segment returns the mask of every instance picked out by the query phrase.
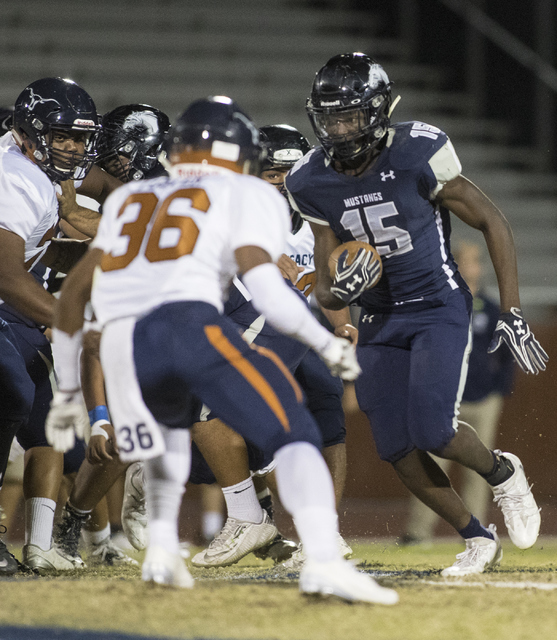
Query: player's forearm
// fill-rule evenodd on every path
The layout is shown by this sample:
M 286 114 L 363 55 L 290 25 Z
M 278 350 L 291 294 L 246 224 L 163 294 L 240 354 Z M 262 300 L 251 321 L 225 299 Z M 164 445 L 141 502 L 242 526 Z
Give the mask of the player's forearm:
M 78 231 L 90 238 L 94 238 L 97 231 L 101 216 L 99 212 L 80 206 L 76 204 L 72 210 L 65 213 L 62 218 Z
M 24 271 L 16 276 L 12 276 L 4 274 L 0 280 L 0 298 L 20 313 L 41 325 L 52 327 L 54 304 L 55 300 L 53 296 L 40 286 L 31 274 Z
M 323 314 L 334 329 L 335 329 L 344 325 L 351 325 L 352 322 L 349 309 L 348 307 L 344 307 L 343 309 L 335 310 L 328 309 L 321 307 Z
M 497 278 L 500 296 L 500 305 L 501 311 L 508 311 L 513 307 L 520 307 L 520 302 L 518 282 L 518 273 L 515 244 L 510 226 L 503 216 L 494 218 L 486 228 L 482 229 Z
M 81 360 L 81 372 L 82 390 L 86 406 L 89 411 L 100 405 L 105 405 L 107 404 L 104 386 L 104 378 L 100 361 L 98 345 L 98 338 L 100 338 L 100 333 L 90 331 L 83 336 L 83 350 Z
M 328 310 L 334 312 L 345 309 L 347 310 L 345 302 L 341 300 L 330 291 L 330 287 L 332 284 L 332 280 L 328 283 L 324 284 L 318 280 L 315 290 L 315 295 L 318 302 L 324 310 Z

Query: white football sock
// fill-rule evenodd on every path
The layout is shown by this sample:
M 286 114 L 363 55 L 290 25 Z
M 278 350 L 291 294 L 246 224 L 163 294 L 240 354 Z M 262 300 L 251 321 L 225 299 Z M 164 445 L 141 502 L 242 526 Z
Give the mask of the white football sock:
M 221 530 L 224 523 L 224 518 L 222 513 L 218 511 L 205 511 L 202 515 L 202 534 L 205 540 L 212 540 L 219 531 Z
M 37 497 L 25 500 L 25 544 L 32 544 L 37 546 L 46 552 L 51 548 L 53 524 L 56 506 L 56 502 L 50 499 Z
M 228 517 L 242 521 L 260 524 L 264 518 L 263 510 L 257 498 L 253 481 L 251 477 L 241 482 L 222 489 L 226 504 Z
M 111 527 L 109 522 L 105 528 L 99 531 L 90 531 L 83 528 L 81 533 L 84 540 L 87 546 L 97 545 L 104 541 L 105 539 L 110 537 L 111 533 Z
M 160 425 L 163 434 L 167 450 L 164 454 L 156 458 L 145 461 L 145 489 L 147 512 L 149 524 L 150 545 L 162 546 L 171 553 L 179 554 L 178 519 L 186 482 L 189 476 L 191 462 L 190 435 L 188 430 L 182 429 L 170 429 Z
M 306 557 L 322 562 L 327 562 L 341 557 L 337 542 L 338 530 L 338 517 L 336 512 L 334 490 L 330 473 L 322 456 L 316 447 L 306 442 L 298 442 L 287 445 L 276 452 L 275 457 L 277 462 L 276 475 L 279 496 L 284 507 L 292 515 Z

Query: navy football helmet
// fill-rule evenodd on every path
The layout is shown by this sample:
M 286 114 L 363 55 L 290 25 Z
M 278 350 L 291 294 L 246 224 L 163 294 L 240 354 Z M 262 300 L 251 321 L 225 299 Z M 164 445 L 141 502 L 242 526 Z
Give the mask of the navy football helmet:
M 315 133 L 328 157 L 338 161 L 346 168 L 357 168 L 381 142 L 387 132 L 392 101 L 389 78 L 383 68 L 370 57 L 362 53 L 351 53 L 334 56 L 318 71 L 314 80 L 311 94 L 306 103 L 306 109 Z
M 97 163 L 109 173 L 124 182 L 143 179 L 155 169 L 158 162 L 158 158 L 164 139 L 170 128 L 170 121 L 167 115 L 161 111 L 151 106 L 143 104 L 128 104 L 116 108 L 104 115 L 101 120 L 102 128 L 97 145 L 98 151 L 98 158 Z M 128 160 L 123 162 L 121 157 Z
M 13 129 L 17 142 L 23 146 L 29 141 L 34 147 L 32 153 L 39 167 L 54 181 L 61 181 L 69 179 L 83 179 L 91 167 L 96 157 L 95 145 L 97 134 L 100 128 L 95 104 L 89 94 L 72 80 L 60 78 L 43 78 L 30 84 L 16 99 L 13 117 Z M 57 131 L 79 137 L 84 144 L 84 152 L 80 153 L 60 150 L 52 146 L 54 136 Z
M 266 150 L 266 157 L 261 168 L 263 170 L 279 167 L 291 167 L 311 149 L 309 141 L 295 128 L 285 124 L 265 125 L 259 129 L 261 140 Z
M 12 125 L 13 111 L 14 111 L 13 107 L 5 107 L 1 106 L 0 109 L 0 137 L 1 137 L 10 130 Z
M 293 127 L 285 124 L 263 126 L 259 129 L 261 140 L 266 151 L 266 156 L 261 167 L 261 172 L 275 169 L 284 171 L 290 168 L 310 150 L 311 146 L 306 137 Z M 294 210 L 289 202 L 293 234 L 299 230 L 303 221 L 298 211 Z M 288 196 L 284 182 L 284 175 L 279 175 L 276 180 L 270 180 L 288 201 Z
M 221 166 L 240 173 L 258 174 L 264 152 L 258 130 L 249 116 L 231 99 L 225 96 L 212 96 L 194 102 L 180 115 L 171 129 L 164 146 L 170 165 L 185 163 L 207 163 Z

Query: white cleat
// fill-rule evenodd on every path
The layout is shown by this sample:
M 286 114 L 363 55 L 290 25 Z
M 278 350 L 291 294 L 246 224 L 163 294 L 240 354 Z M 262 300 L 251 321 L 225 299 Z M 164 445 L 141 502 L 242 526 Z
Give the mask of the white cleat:
M 108 536 L 98 544 L 92 544 L 89 550 L 88 560 L 90 564 L 95 565 L 118 566 L 128 565 L 135 566 L 139 566 L 138 561 L 125 554 L 121 549 L 114 544 L 110 536 Z
M 193 588 L 194 584 L 194 580 L 187 568 L 182 557 L 179 553 L 171 553 L 162 547 L 157 545 L 149 546 L 142 567 L 142 580 L 146 582 L 152 583 L 163 586 L 182 588 Z
M 456 556 L 457 560 L 453 565 L 443 570 L 440 574 L 444 577 L 457 577 L 475 574 L 479 574 L 499 564 L 503 556 L 503 553 L 500 541 L 496 533 L 496 527 L 490 524 L 488 528 L 494 536 L 494 540 L 483 537 L 477 537 L 466 539 L 466 550 Z
M 521 549 L 527 549 L 534 545 L 538 537 L 541 523 L 540 510 L 537 505 L 525 475 L 522 463 L 516 455 L 506 452 L 496 451 L 494 452 L 511 462 L 515 470 L 512 476 L 504 482 L 496 486 L 491 487 L 494 494 L 494 500 L 502 510 L 509 536 L 514 545 Z
M 192 564 L 197 567 L 224 567 L 234 564 L 250 553 L 270 543 L 279 532 L 265 511 L 264 516 L 262 523 L 256 524 L 237 520 L 232 518 L 228 518 L 223 528 L 211 543 L 208 548 L 193 557 Z
M 353 553 L 352 549 L 345 540 L 340 534 L 338 534 L 337 541 L 339 548 L 343 558 L 347 559 L 351 557 Z
M 144 477 L 143 464 L 140 462 L 135 462 L 128 467 L 126 474 L 124 494 L 121 517 L 123 530 L 129 542 L 136 550 L 140 551 L 146 548 L 149 542 L 147 512 L 146 507 L 144 487 Z
M 23 563 L 27 568 L 37 571 L 41 574 L 60 571 L 60 572 L 84 569 L 86 566 L 82 559 L 78 556 L 74 557 L 67 554 L 61 549 L 54 545 L 46 551 L 35 545 L 31 544 L 23 545 L 22 553 Z
M 300 571 L 304 565 L 305 559 L 305 554 L 303 550 L 303 545 L 300 543 L 297 550 L 292 554 L 291 558 L 281 564 L 281 567 L 293 571 Z M 352 549 L 340 534 L 337 534 L 337 541 L 338 547 L 343 558 L 347 559 L 351 557 L 353 553 Z
M 302 594 L 312 596 L 335 596 L 350 602 L 362 602 L 387 605 L 394 605 L 400 600 L 396 591 L 381 586 L 370 576 L 360 572 L 350 563 L 343 559 L 339 559 L 324 563 L 313 560 L 306 561 L 300 574 L 299 590 Z

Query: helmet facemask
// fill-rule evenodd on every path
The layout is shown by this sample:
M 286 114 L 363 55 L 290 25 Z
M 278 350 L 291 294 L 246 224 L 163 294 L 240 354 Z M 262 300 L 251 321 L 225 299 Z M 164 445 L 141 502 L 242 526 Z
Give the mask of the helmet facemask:
M 48 176 L 52 181 L 59 182 L 67 180 L 83 180 L 96 160 L 96 140 L 98 132 L 98 125 L 91 124 L 72 127 L 49 127 L 37 119 L 31 121 L 33 129 L 30 136 L 27 130 L 23 131 L 24 136 L 31 142 L 31 153 L 37 164 Z M 57 144 L 56 137 L 58 133 L 66 134 L 75 139 L 78 145 L 83 144 L 83 152 L 69 151 L 59 148 L 63 144 Z M 47 131 L 42 133 L 43 128 Z
M 317 107 L 312 104 L 310 98 L 306 108 L 315 133 L 329 159 L 338 161 L 343 167 L 353 169 L 361 165 L 363 160 L 372 154 L 384 137 L 389 126 L 390 90 L 388 85 L 384 90 L 372 97 L 367 103 L 360 105 Z
M 98 164 L 109 173 L 124 182 L 143 179 L 146 175 L 156 167 L 164 138 L 170 127 L 170 123 L 166 114 L 155 108 L 148 105 L 138 104 L 122 105 L 104 115 L 102 119 L 103 129 L 100 136 L 98 146 L 99 153 Z

